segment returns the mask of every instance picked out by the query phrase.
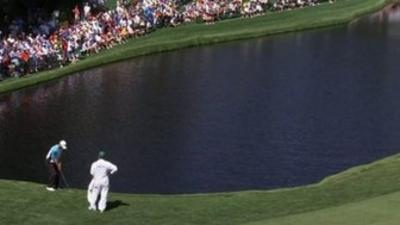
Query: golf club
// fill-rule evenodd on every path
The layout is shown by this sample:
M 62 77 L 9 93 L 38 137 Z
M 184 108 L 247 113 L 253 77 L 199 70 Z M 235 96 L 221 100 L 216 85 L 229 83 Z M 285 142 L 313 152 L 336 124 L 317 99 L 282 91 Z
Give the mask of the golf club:
M 64 183 L 66 188 L 70 188 L 70 187 L 65 177 L 64 173 L 60 170 L 60 174 L 62 179 Z

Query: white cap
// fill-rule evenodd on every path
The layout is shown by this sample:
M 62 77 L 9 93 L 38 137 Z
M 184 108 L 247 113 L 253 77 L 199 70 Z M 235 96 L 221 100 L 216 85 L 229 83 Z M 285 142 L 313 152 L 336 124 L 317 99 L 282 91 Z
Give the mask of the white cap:
M 67 144 L 65 140 L 61 140 L 59 143 L 59 145 L 62 149 L 66 150 L 64 149 L 67 149 Z

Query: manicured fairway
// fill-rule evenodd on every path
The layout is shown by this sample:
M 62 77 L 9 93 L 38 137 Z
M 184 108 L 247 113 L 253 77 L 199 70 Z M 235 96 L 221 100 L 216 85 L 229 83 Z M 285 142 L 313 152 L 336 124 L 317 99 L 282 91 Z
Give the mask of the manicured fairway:
M 316 211 L 290 216 L 268 220 L 249 223 L 245 225 L 311 225 L 313 224 L 330 225 L 398 225 L 400 220 L 400 192 L 396 192 L 394 193 L 358 202 L 342 205 L 344 206 L 334 207 Z
M 46 191 L 44 185 L 23 182 L 7 181 L 0 181 L 0 224 L 36 224 L 40 225 L 67 224 L 113 224 L 174 225 L 178 224 L 195 225 L 236 225 L 249 223 L 262 224 L 317 224 L 326 225 L 347 224 L 351 225 L 364 224 L 393 224 L 398 217 L 400 198 L 400 156 L 398 155 L 364 166 L 358 167 L 328 178 L 317 184 L 304 187 L 266 191 L 252 191 L 229 193 L 189 195 L 157 195 L 111 194 L 110 199 L 112 208 L 103 214 L 95 213 L 87 210 L 86 195 L 85 191 L 79 190 L 62 190 L 54 193 Z

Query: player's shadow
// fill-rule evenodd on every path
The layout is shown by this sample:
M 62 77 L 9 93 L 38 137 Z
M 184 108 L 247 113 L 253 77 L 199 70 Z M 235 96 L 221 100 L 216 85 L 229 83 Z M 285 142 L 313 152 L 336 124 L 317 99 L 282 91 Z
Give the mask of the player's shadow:
M 130 205 L 120 200 L 115 200 L 113 201 L 108 201 L 107 203 L 107 207 L 106 209 L 107 211 L 112 210 L 121 206 L 128 206 Z

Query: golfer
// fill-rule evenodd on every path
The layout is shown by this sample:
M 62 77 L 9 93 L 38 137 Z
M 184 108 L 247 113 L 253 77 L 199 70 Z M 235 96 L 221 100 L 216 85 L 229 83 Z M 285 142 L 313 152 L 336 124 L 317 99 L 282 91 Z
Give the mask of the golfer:
M 48 152 L 46 156 L 46 159 L 49 163 L 50 174 L 49 183 L 47 187 L 45 188 L 49 191 L 54 191 L 59 187 L 61 171 L 62 170 L 61 157 L 63 150 L 67 150 L 67 144 L 65 140 L 61 140 L 58 144 L 54 145 Z
M 108 161 L 104 160 L 105 152 L 100 151 L 98 155 L 98 160 L 92 163 L 91 167 L 90 172 L 93 177 L 89 185 L 88 190 L 88 200 L 90 204 L 89 210 L 96 210 L 96 202 L 100 194 L 100 199 L 98 205 L 98 210 L 102 213 L 106 209 L 107 197 L 109 189 L 109 175 L 114 174 L 118 170 L 117 166 Z

